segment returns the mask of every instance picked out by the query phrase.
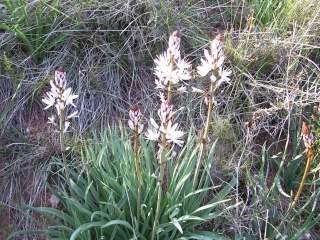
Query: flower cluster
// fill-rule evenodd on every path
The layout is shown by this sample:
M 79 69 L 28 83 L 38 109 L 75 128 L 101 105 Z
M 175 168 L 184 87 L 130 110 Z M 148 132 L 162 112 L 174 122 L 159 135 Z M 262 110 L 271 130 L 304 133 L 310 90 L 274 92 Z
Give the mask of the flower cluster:
M 307 124 L 304 122 L 303 121 L 302 130 L 302 135 L 305 146 L 307 149 L 311 148 L 314 142 L 314 136 L 311 131 Z
M 174 116 L 176 112 L 173 111 L 173 106 L 169 100 L 165 100 L 163 96 L 164 95 L 160 95 L 161 101 L 162 101 L 160 109 L 158 110 L 158 114 L 161 122 L 160 127 L 153 118 L 150 118 L 150 121 L 153 127 L 153 129 L 148 129 L 148 131 L 146 134 L 146 138 L 155 141 L 159 141 L 159 136 L 160 138 L 161 132 L 165 137 L 165 138 L 168 143 L 173 143 L 179 144 L 177 145 L 182 146 L 184 142 L 181 138 L 183 137 L 184 133 L 185 132 L 177 130 L 178 124 L 174 122 Z
M 189 71 L 191 64 L 183 59 L 181 59 L 180 52 L 179 47 L 180 49 L 180 43 L 181 39 L 179 31 L 176 31 L 172 33 L 169 39 L 169 45 L 167 51 L 159 55 L 154 61 L 156 65 L 155 70 L 155 74 L 158 79 L 154 80 L 157 86 L 156 88 L 167 90 L 169 84 L 176 84 L 180 81 L 187 80 L 191 79 L 191 75 Z
M 137 105 L 133 105 L 130 110 L 129 113 L 130 121 L 129 119 L 128 124 L 130 128 L 131 129 L 135 131 L 139 134 L 142 132 L 144 126 L 142 123 L 139 128 L 139 122 L 141 118 L 142 115 L 140 110 L 138 106 Z
M 72 101 L 79 96 L 71 94 L 72 88 L 66 88 L 67 83 L 66 78 L 66 73 L 61 65 L 56 69 L 55 74 L 55 81 L 50 80 L 51 89 L 42 100 L 47 106 L 44 108 L 45 110 L 53 106 L 56 108 L 57 114 L 59 118 L 63 118 L 66 110 L 67 106 L 71 105 L 74 107 L 76 107 Z M 64 123 L 64 128 L 63 132 L 66 132 L 71 123 L 67 120 L 77 117 L 78 111 L 74 111 L 74 112 L 67 116 Z M 49 119 L 49 123 L 51 123 L 57 126 L 55 122 L 55 116 L 53 115 L 47 119 Z
M 216 76 L 212 74 L 210 78 L 212 82 L 216 82 L 216 86 L 218 87 L 224 82 L 225 82 L 229 83 L 230 79 L 229 76 L 231 75 L 231 71 L 226 69 L 223 69 L 223 63 L 225 59 L 223 47 L 224 46 L 223 39 L 222 35 L 220 33 L 211 43 L 211 54 L 206 48 L 204 51 L 204 56 L 206 57 L 201 59 L 201 65 L 197 67 L 198 74 L 203 77 L 207 75 L 208 73 L 212 71 L 214 73 L 218 69 L 219 77 L 220 78 L 217 83 L 217 78 Z

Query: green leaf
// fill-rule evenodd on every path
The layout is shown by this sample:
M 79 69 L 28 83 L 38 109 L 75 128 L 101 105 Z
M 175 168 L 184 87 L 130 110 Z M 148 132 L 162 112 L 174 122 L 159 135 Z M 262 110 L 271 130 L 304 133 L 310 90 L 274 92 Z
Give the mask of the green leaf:
M 176 216 L 179 212 L 180 211 L 179 208 L 176 208 L 173 212 L 169 217 L 171 219 Z
M 94 227 L 102 227 L 107 222 L 103 221 L 99 221 L 101 222 L 87 223 L 82 225 L 76 229 L 73 233 L 70 238 L 70 240 L 75 240 L 78 235 L 82 232 Z
M 216 207 L 216 206 L 229 201 L 232 199 L 225 199 L 227 200 L 223 200 L 209 204 L 203 206 L 192 212 L 192 213 L 196 213 L 200 211 L 209 209 L 211 210 Z
M 8 240 L 12 238 L 17 236 L 18 235 L 27 234 L 42 233 L 46 233 L 46 230 L 21 230 L 23 231 L 19 231 L 11 234 L 5 239 Z
M 4 119 L 12 106 L 19 91 L 22 85 L 23 81 L 24 80 L 20 80 L 20 81 L 10 101 L 0 116 L 0 125 L 1 123 Z M 1 27 L 1 22 L 0 25 Z
M 175 218 L 174 219 L 173 217 L 172 222 L 177 229 L 178 229 L 181 234 L 183 234 L 183 231 L 181 225 L 180 225 L 178 220 Z
M 196 232 L 185 234 L 183 235 L 186 237 L 181 237 L 176 240 L 179 240 L 193 239 L 206 240 L 230 240 L 230 239 L 213 232 L 205 231 L 194 231 Z

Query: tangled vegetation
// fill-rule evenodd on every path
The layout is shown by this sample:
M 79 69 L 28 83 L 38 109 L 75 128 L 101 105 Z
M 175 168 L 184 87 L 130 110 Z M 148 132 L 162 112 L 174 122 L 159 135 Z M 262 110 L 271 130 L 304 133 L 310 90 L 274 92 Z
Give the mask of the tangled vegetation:
M 280 239 L 320 239 L 319 174 L 319 64 L 320 4 L 317 0 L 253 1 L 178 1 L 154 0 L 104 1 L 50 0 L 36 1 L 4 0 L 0 5 L 0 98 L 0 233 L 4 238 L 34 237 L 38 239 Z

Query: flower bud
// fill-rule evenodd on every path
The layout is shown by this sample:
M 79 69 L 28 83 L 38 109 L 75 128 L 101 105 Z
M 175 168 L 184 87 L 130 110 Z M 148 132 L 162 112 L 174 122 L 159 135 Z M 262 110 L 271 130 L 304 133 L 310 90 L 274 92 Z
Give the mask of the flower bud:
M 314 137 L 308 126 L 305 122 L 303 122 L 302 129 L 302 135 L 304 142 L 305 146 L 307 149 L 312 147 L 312 146 L 314 142 Z
M 170 55 L 174 57 L 174 59 L 175 59 L 179 58 L 180 54 L 180 46 L 181 38 L 180 34 L 178 30 L 176 30 L 170 35 L 169 40 L 169 48 L 168 48 Z

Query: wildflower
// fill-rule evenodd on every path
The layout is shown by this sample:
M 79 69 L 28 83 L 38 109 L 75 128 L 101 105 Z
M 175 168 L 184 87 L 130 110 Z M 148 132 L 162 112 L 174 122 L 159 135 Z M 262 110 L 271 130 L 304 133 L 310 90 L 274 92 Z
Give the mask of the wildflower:
M 55 121 L 55 117 L 53 116 L 48 118 L 50 123 L 54 124 L 58 129 L 59 134 L 60 132 L 60 140 L 61 150 L 66 177 L 67 183 L 69 186 L 72 197 L 74 194 L 71 185 L 68 167 L 66 156 L 66 152 L 70 147 L 66 147 L 66 143 L 65 134 L 70 126 L 70 121 L 67 120 L 77 117 L 78 111 L 75 111 L 66 117 L 66 112 L 68 104 L 76 107 L 73 100 L 79 97 L 71 93 L 71 88 L 66 89 L 67 82 L 66 79 L 66 73 L 61 65 L 60 67 L 56 68 L 55 75 L 55 81 L 50 81 L 50 85 L 51 87 L 50 91 L 46 93 L 46 96 L 42 100 L 47 106 L 44 108 L 45 110 L 53 106 L 56 108 L 57 114 L 59 118 L 58 125 Z
M 174 125 L 172 121 L 169 121 L 167 126 L 166 128 L 162 127 L 160 129 L 161 132 L 165 133 L 166 140 L 170 143 L 171 142 L 173 142 L 179 145 L 180 146 L 182 146 L 184 142 L 184 141 L 180 139 L 183 137 L 184 133 L 185 132 L 176 130 L 178 126 L 178 125 L 176 122 Z
M 77 116 L 78 112 L 78 111 L 76 111 L 74 112 L 68 116 L 67 115 L 67 119 L 72 119 L 70 118 L 79 117 Z
M 191 79 L 191 75 L 189 71 L 191 64 L 188 62 L 179 58 L 176 62 L 176 69 L 173 70 L 171 64 L 169 56 L 167 53 L 162 53 L 164 54 L 159 55 L 157 59 L 153 60 L 156 64 L 155 71 L 155 75 L 159 78 L 155 82 L 157 86 L 156 88 L 164 89 L 169 83 L 170 81 L 172 84 L 176 84 L 181 80 L 189 80 Z
M 219 74 L 220 78 L 218 82 L 217 81 L 217 86 L 219 86 L 224 82 L 226 82 L 230 84 L 230 80 L 229 76 L 231 75 L 232 71 L 230 70 L 223 69 L 221 66 L 219 69 Z
M 219 59 L 224 57 L 223 46 L 223 36 L 220 34 L 218 34 L 215 39 L 211 42 L 211 47 L 212 55 L 214 59 Z
M 211 55 L 207 49 L 204 50 L 204 54 L 205 58 L 203 59 L 202 57 L 201 61 L 201 65 L 197 67 L 197 72 L 198 70 L 199 75 L 203 77 L 207 75 L 210 71 L 214 71 L 220 67 L 221 67 L 224 61 L 223 47 L 223 43 L 221 34 L 220 34 L 212 41 L 211 48 Z
M 168 50 L 169 54 L 175 59 L 178 59 L 180 56 L 180 46 L 181 38 L 180 34 L 178 30 L 176 30 L 171 34 L 169 38 L 169 41 L 168 46 L 169 44 Z
M 65 106 L 68 106 L 70 104 L 75 107 L 77 107 L 73 104 L 73 100 L 79 97 L 77 96 L 79 95 L 75 95 L 71 94 L 72 89 L 70 88 L 66 89 L 65 91 L 63 91 L 61 100 L 64 102 L 65 102 Z
M 159 138 L 162 132 L 164 135 L 168 143 L 174 142 L 180 146 L 182 146 L 184 142 L 181 138 L 183 137 L 184 133 L 185 132 L 177 130 L 178 126 L 178 124 L 174 122 L 174 114 L 177 113 L 173 111 L 173 106 L 170 101 L 164 99 L 162 94 L 160 96 L 162 101 L 160 109 L 158 110 L 158 114 L 161 122 L 160 127 L 153 118 L 150 118 L 150 122 L 153 127 L 153 129 L 148 129 L 148 131 L 145 135 L 147 139 L 155 141 L 159 141 Z
M 173 116 L 174 112 L 172 111 L 173 107 L 173 106 L 169 100 L 166 100 L 162 102 L 159 111 L 158 109 L 158 114 L 160 118 L 162 124 L 166 124 Z
M 305 122 L 303 122 L 302 129 L 302 135 L 304 142 L 305 146 L 307 149 L 311 148 L 314 142 L 314 137 L 308 126 Z
M 47 92 L 46 94 L 47 96 L 43 99 L 41 100 L 46 104 L 48 105 L 43 109 L 45 110 L 49 108 L 55 104 L 56 100 L 56 99 L 51 92 Z
M 148 129 L 148 131 L 145 135 L 147 140 L 148 139 L 154 141 L 158 141 L 160 136 L 160 132 L 158 130 L 154 129 Z
M 139 135 L 142 131 L 144 126 L 142 123 L 139 128 L 138 125 L 140 124 L 138 124 L 140 120 L 142 115 L 140 110 L 138 106 L 137 105 L 133 105 L 130 110 L 129 113 L 130 121 L 129 119 L 128 124 L 130 128 L 130 129 L 135 130 L 137 129 Z
M 175 84 L 179 82 L 179 80 L 189 80 L 191 79 L 191 75 L 188 69 L 191 67 L 191 64 L 183 59 L 182 60 L 179 58 L 176 63 L 176 65 L 177 69 L 173 72 L 175 72 L 176 79 L 174 76 L 172 80 L 173 84 Z
M 172 71 L 171 63 L 169 54 L 167 52 L 163 52 L 165 53 L 160 54 L 154 61 L 156 65 L 155 70 L 155 74 L 161 82 L 163 82 L 165 86 L 166 85 L 168 84 L 170 74 Z
M 66 133 L 70 125 L 70 122 L 69 121 L 65 121 L 65 123 L 63 133 Z
M 197 93 L 203 93 L 206 91 L 193 87 L 191 87 L 192 90 L 190 91 Z
M 45 94 L 47 95 L 41 101 L 47 105 L 44 109 L 45 110 L 53 106 L 56 108 L 57 114 L 59 116 L 61 116 L 62 111 L 65 111 L 67 106 L 71 105 L 74 107 L 76 107 L 74 103 L 73 102 L 74 99 L 78 98 L 78 95 L 75 95 L 71 93 L 72 89 L 70 88 L 66 89 L 66 71 L 65 73 L 62 66 L 61 66 L 56 69 L 55 74 L 55 81 L 50 81 L 51 90 Z M 72 118 L 77 117 L 78 111 L 76 111 L 67 116 L 67 120 Z M 54 123 L 54 116 L 50 117 L 49 118 L 49 123 Z M 65 130 L 66 132 L 66 127 Z
M 50 117 L 48 117 L 48 121 L 49 119 L 48 123 L 50 123 L 56 125 L 55 120 L 55 116 L 53 115 Z
M 65 89 L 66 87 L 66 72 L 65 72 L 63 67 L 61 66 L 60 66 L 56 68 L 55 75 L 55 85 L 59 87 L 61 89 Z
M 181 93 L 183 93 L 187 92 L 187 88 L 184 86 L 181 87 L 176 90 Z
M 188 68 L 191 68 L 191 64 L 185 60 L 181 59 L 180 52 L 179 47 L 180 49 L 180 43 L 181 39 L 180 36 L 179 31 L 174 31 L 171 35 L 169 39 L 169 45 L 167 51 L 159 55 L 154 61 L 156 65 L 155 68 L 155 74 L 157 78 L 155 81 L 156 85 L 156 88 L 162 89 L 166 90 L 169 84 L 176 84 L 180 81 L 187 80 L 191 79 L 191 75 Z

